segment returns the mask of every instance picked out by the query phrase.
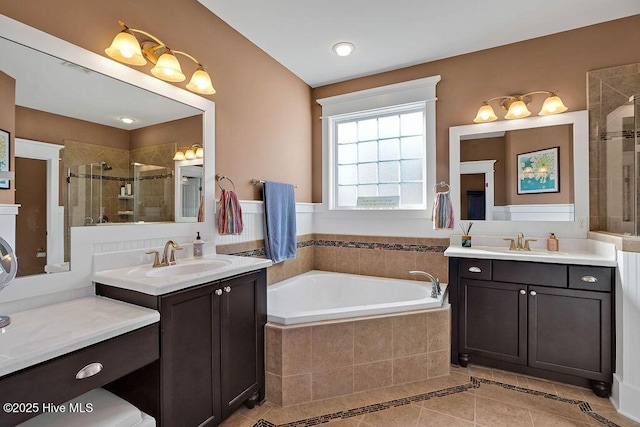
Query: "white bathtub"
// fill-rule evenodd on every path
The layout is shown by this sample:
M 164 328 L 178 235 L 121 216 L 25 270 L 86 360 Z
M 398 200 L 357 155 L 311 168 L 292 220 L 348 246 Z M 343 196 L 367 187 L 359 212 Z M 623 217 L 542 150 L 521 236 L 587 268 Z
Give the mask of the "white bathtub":
M 442 307 L 444 298 L 446 285 L 441 284 L 443 293 L 436 298 L 431 298 L 431 282 L 382 278 L 349 274 L 318 271 L 311 271 L 267 287 L 268 321 L 284 325 L 296 324 L 309 322 L 421 310 Z

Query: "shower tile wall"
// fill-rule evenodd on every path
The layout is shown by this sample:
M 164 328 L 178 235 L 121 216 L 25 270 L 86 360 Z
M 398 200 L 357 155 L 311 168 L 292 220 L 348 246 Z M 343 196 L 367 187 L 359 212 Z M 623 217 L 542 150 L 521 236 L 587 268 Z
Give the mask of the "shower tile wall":
M 449 239 L 392 237 L 314 234 L 315 235 L 298 236 L 298 251 L 296 260 L 288 260 L 268 268 L 267 277 L 269 285 L 314 269 L 320 270 L 404 279 L 416 279 L 408 274 L 408 270 L 423 270 L 433 274 L 446 284 L 448 276 L 448 262 L 443 252 L 449 246 Z M 217 253 L 249 256 L 264 256 L 264 240 L 251 242 L 216 246 Z
M 621 66 L 587 72 L 588 86 L 588 100 L 590 120 L 589 154 L 590 162 L 590 230 L 601 230 L 616 233 L 633 233 L 633 190 L 634 168 L 633 164 L 634 148 L 634 129 L 633 118 L 624 110 L 632 107 L 627 105 L 630 97 L 640 92 L 640 63 Z

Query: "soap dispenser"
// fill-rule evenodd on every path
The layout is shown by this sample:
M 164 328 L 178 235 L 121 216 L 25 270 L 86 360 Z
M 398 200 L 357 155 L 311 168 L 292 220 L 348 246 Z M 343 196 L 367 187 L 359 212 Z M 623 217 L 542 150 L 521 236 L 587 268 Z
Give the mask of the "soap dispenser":
M 550 251 L 558 251 L 559 249 L 559 242 L 557 238 L 554 233 L 550 233 L 548 238 L 547 241 L 547 250 Z
M 199 232 L 197 232 L 197 236 L 195 240 L 193 242 L 193 256 L 196 257 L 202 257 L 203 255 L 203 245 L 204 243 L 200 236 Z

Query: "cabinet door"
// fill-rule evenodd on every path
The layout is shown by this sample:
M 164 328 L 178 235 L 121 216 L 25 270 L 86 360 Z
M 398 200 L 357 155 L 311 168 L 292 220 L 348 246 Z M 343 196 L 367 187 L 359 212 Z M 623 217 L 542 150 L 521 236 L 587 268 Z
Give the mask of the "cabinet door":
M 261 393 L 260 399 L 264 397 L 264 327 L 266 323 L 266 269 L 259 272 L 245 275 L 221 282 L 217 287 L 224 290 L 220 298 L 221 306 L 221 389 L 223 418 L 227 416 L 255 393 Z
M 219 311 L 220 297 L 214 294 L 214 286 L 208 285 L 162 297 L 160 304 L 162 333 L 161 347 L 162 369 L 162 426 L 182 426 L 189 427 L 205 425 L 215 425 L 220 422 L 219 385 L 219 350 L 217 346 L 219 339 Z
M 610 382 L 612 369 L 611 352 L 611 297 L 609 293 L 529 286 L 529 366 L 569 374 L 600 381 Z
M 526 365 L 526 347 L 527 303 L 526 286 L 509 283 L 498 283 L 474 280 L 461 280 L 460 301 L 460 320 L 459 353 L 469 353 L 473 362 L 473 355 L 491 359 Z

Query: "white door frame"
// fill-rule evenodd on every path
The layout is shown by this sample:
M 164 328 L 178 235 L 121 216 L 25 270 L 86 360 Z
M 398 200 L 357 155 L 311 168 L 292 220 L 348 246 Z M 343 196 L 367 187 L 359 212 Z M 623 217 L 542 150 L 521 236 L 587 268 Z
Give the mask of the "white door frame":
M 484 174 L 485 190 L 485 204 L 486 220 L 494 220 L 494 165 L 497 160 L 483 160 L 481 161 L 474 161 L 460 162 L 460 174 Z
M 59 164 L 60 150 L 65 147 L 62 145 L 54 144 L 17 138 L 15 140 L 15 156 L 17 157 L 41 160 L 46 161 L 47 167 L 47 211 L 46 215 L 47 231 L 47 265 L 52 264 L 58 264 L 64 262 L 64 216 L 63 218 L 64 207 L 58 205 L 59 193 Z

